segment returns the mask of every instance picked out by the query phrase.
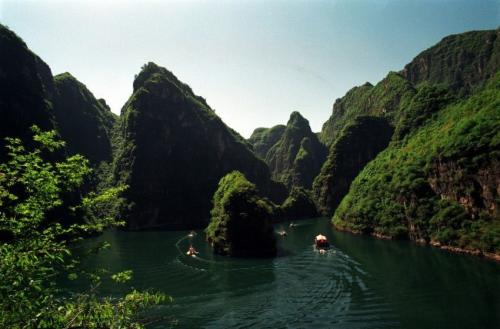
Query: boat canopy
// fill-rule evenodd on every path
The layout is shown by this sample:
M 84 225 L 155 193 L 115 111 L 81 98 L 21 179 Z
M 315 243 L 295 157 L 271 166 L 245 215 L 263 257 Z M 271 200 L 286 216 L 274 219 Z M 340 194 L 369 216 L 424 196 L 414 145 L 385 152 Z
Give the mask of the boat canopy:
M 323 235 L 319 234 L 320 235 L 317 235 L 315 239 L 316 239 L 316 241 L 326 240 L 325 241 L 328 239 Z

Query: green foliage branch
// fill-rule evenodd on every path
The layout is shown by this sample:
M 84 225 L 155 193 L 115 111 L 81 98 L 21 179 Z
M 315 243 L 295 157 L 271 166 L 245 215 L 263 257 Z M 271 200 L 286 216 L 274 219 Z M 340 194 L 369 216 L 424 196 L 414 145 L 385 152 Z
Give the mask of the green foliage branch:
M 64 146 L 64 142 L 58 139 L 56 131 L 42 131 L 34 125 L 33 130 L 35 146 L 28 150 L 18 138 L 6 138 L 9 159 L 0 165 L 0 328 L 140 328 L 153 319 L 145 313 L 152 306 L 168 302 L 172 299 L 162 293 L 131 291 L 121 298 L 99 297 L 98 291 L 103 274 L 111 274 L 103 270 L 92 272 L 85 271 L 81 265 L 82 257 L 73 254 L 74 247 L 86 236 L 108 228 L 122 225 L 107 208 L 118 199 L 125 186 L 109 188 L 99 193 L 91 193 L 81 198 L 81 203 L 69 210 L 78 212 L 84 218 L 83 223 L 63 226 L 56 210 L 64 207 L 64 194 L 75 193 L 91 171 L 88 161 L 80 155 L 75 155 L 62 160 L 50 161 L 45 159 L 58 159 L 57 152 Z M 73 294 L 63 291 L 58 284 L 64 275 L 73 280 L 81 276 L 90 280 L 90 288 L 85 292 Z M 112 280 L 122 284 L 132 278 L 132 272 L 126 271 L 111 275 Z M 105 243 L 91 251 L 97 251 L 110 246 Z

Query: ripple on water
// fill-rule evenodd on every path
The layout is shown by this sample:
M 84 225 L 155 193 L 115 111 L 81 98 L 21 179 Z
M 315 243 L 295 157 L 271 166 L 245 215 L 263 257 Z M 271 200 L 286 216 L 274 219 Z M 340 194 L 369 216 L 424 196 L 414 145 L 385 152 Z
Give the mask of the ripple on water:
M 213 256 L 211 249 L 202 249 L 196 257 L 187 257 L 185 252 L 191 243 L 203 246 L 199 241 L 188 239 L 184 234 L 174 244 L 174 252 L 160 255 L 152 262 L 146 258 L 135 258 L 133 264 L 135 282 L 141 287 L 156 287 L 169 293 L 175 298 L 175 304 L 160 307 L 155 311 L 165 315 L 172 315 L 180 320 L 180 327 L 233 328 L 298 328 L 322 326 L 328 328 L 366 328 L 389 327 L 393 321 L 388 305 L 365 285 L 367 275 L 359 264 L 338 249 L 332 248 L 325 254 L 320 254 L 309 244 L 297 244 L 293 241 L 293 252 L 285 250 L 285 256 L 267 260 L 242 260 Z M 134 246 L 124 246 L 112 257 L 121 258 L 134 253 Z

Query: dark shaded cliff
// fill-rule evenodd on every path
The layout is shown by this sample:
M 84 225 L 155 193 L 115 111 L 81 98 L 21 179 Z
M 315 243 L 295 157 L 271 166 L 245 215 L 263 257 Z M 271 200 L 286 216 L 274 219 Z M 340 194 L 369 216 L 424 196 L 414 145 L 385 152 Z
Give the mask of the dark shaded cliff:
M 117 155 L 116 166 L 117 179 L 130 186 L 125 195 L 128 207 L 122 211 L 129 229 L 149 229 L 154 228 L 171 229 L 204 227 L 208 222 L 211 206 L 211 198 L 220 179 L 226 174 L 234 170 L 239 170 L 250 180 L 255 183 L 263 195 L 270 196 L 279 201 L 286 197 L 286 190 L 278 184 L 271 181 L 268 169 L 265 163 L 254 155 L 244 140 L 231 129 L 227 127 L 201 97 L 195 95 L 189 87 L 180 81 L 169 71 L 152 63 L 147 63 L 134 81 L 134 93 L 122 109 L 121 120 L 122 145 Z
M 277 125 L 271 128 L 259 128 L 255 129 L 248 141 L 252 146 L 255 154 L 261 158 L 261 159 L 265 159 L 267 154 L 271 147 L 277 143 L 282 136 L 285 130 L 286 126 L 282 125 Z
M 18 137 L 28 144 L 32 141 L 30 127 L 36 125 L 45 130 L 54 129 L 54 117 L 50 101 L 53 94 L 53 82 L 50 68 L 40 58 L 30 51 L 24 42 L 12 31 L 0 24 L 0 117 L 0 161 L 5 157 L 4 142 L 4 137 Z
M 84 155 L 91 163 L 95 165 L 102 161 L 111 161 L 112 154 L 111 147 L 111 130 L 116 120 L 116 116 L 111 112 L 104 100 L 98 101 L 86 87 L 69 73 L 63 73 L 54 77 L 55 85 L 54 110 L 59 129 L 62 139 L 66 141 L 66 147 L 69 154 L 74 154 L 78 153 Z
M 313 188 L 313 195 L 320 213 L 324 216 L 331 216 L 343 197 L 346 195 L 353 180 L 369 161 L 375 158 L 377 154 L 387 147 L 392 136 L 393 132 L 393 127 L 388 123 L 387 119 L 374 117 L 365 117 L 361 116 L 356 118 L 353 123 L 345 127 L 329 151 L 328 157 L 319 174 L 314 181 Z
M 284 183 L 289 188 L 295 186 L 311 188 L 313 180 L 319 171 L 326 157 L 326 149 L 319 141 L 316 135 L 311 130 L 308 121 L 301 116 L 299 112 L 293 112 L 281 137 L 278 141 L 268 152 L 266 156 L 266 161 L 271 171 L 273 178 Z
M 300 187 L 293 187 L 290 192 L 289 196 L 287 198 L 280 207 L 275 210 L 276 216 L 276 221 L 283 220 L 291 220 L 313 218 L 320 216 L 317 209 L 310 191 Z
M 48 65 L 28 49 L 27 45 L 13 32 L 0 24 L 0 108 L 1 112 L 0 129 L 0 161 L 4 155 L 3 141 L 4 137 L 19 137 L 26 143 L 30 143 L 31 137 L 30 127 L 35 124 L 44 130 L 56 129 L 66 143 L 65 153 L 74 154 L 78 153 L 83 155 L 91 161 L 94 165 L 101 161 L 111 161 L 110 131 L 116 117 L 112 114 L 103 101 L 97 101 L 89 90 L 68 73 L 59 75 L 54 78 Z

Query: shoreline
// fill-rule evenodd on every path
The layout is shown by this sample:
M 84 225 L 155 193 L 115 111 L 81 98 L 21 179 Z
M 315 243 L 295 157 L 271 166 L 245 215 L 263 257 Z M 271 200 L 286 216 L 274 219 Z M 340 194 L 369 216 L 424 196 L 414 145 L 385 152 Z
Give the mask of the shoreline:
M 435 248 L 457 254 L 464 254 L 486 259 L 492 261 L 500 262 L 500 254 L 491 253 L 482 251 L 478 249 L 469 249 L 457 247 L 455 246 L 445 245 L 440 242 L 433 240 L 428 242 L 420 240 L 403 239 L 415 244 L 424 245 L 430 246 Z M 361 231 L 333 225 L 335 229 L 342 232 L 346 232 L 355 235 L 359 235 L 370 236 L 378 239 L 385 240 L 397 240 L 389 236 L 379 233 L 374 232 L 369 234 L 366 234 Z

